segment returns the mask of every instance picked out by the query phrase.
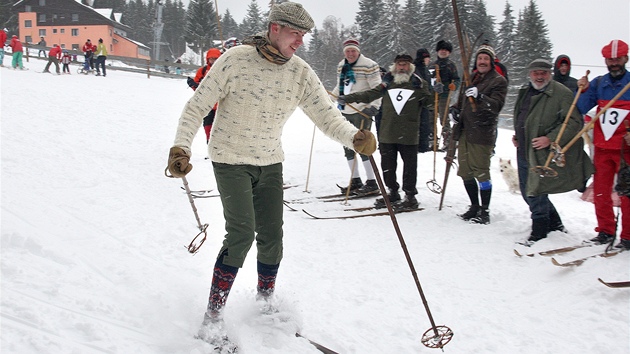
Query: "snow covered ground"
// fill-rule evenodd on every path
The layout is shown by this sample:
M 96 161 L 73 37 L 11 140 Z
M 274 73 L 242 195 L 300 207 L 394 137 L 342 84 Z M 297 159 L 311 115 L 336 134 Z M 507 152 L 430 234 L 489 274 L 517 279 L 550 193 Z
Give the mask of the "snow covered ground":
M 163 177 L 180 110 L 192 93 L 184 81 L 111 71 L 106 78 L 74 74 L 59 76 L 39 73 L 45 62 L 31 61 L 29 71 L 0 70 L 2 167 L 1 320 L 1 353 L 210 353 L 210 346 L 194 338 L 206 306 L 213 264 L 224 234 L 219 198 L 195 200 L 203 223 L 209 223 L 209 237 L 198 254 L 191 256 L 184 248 L 199 231 L 180 180 Z M 433 153 L 419 154 L 418 196 L 425 210 L 396 216 L 436 324 L 449 326 L 455 334 L 445 353 L 630 353 L 630 289 L 610 289 L 597 282 L 598 276 L 611 281 L 630 280 L 630 254 L 605 259 L 591 259 L 575 269 L 553 266 L 549 257 L 515 257 L 515 242 L 526 238 L 530 229 L 529 211 L 520 196 L 509 192 L 498 170 L 498 157 L 516 158 L 508 130 L 501 130 L 492 168 L 494 184 L 490 226 L 468 224 L 455 217 L 466 209 L 468 201 L 460 179 L 452 172 L 443 211 L 438 211 L 439 195 L 430 192 L 424 183 L 433 178 Z M 252 251 L 237 278 L 226 308 L 227 331 L 244 353 L 318 353 L 306 340 L 293 337 L 296 331 L 341 353 L 427 353 L 439 351 L 422 346 L 420 338 L 431 326 L 391 221 L 387 216 L 342 220 L 315 220 L 287 209 L 285 216 L 285 253 L 277 283 L 276 299 L 280 312 L 273 316 L 261 316 L 254 298 L 256 278 L 255 255 Z M 297 201 L 293 206 L 323 215 L 343 213 L 344 204 L 319 202 L 314 197 L 338 192 L 335 184 L 346 184 L 349 174 L 341 147 L 317 131 L 308 181 L 309 193 L 304 193 L 314 125 L 298 110 L 285 128 L 283 141 L 287 158 L 284 166 L 286 183 L 298 186 L 286 190 L 285 200 Z M 594 208 L 575 192 L 551 196 L 570 233 L 554 233 L 534 246 L 531 251 L 574 245 L 595 235 Z M 201 129 L 193 147 L 193 169 L 188 178 L 192 189 L 215 188 L 210 162 L 205 159 L 205 140 Z M 557 258 L 568 260 L 596 252 L 590 247 Z M 436 180 L 442 185 L 444 163 L 441 152 L 437 160 Z M 352 207 L 369 206 L 370 200 L 352 201 Z

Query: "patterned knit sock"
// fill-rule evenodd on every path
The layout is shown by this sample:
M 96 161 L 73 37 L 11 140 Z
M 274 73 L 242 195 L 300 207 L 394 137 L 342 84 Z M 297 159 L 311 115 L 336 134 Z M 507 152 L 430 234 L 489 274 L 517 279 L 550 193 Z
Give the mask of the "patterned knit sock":
M 270 265 L 264 264 L 259 261 L 257 263 L 258 276 L 257 293 L 257 298 L 266 300 L 272 295 L 275 288 L 275 283 L 279 266 L 279 264 L 274 265 Z
M 238 268 L 226 265 L 222 263 L 223 257 L 222 255 L 216 262 L 214 268 L 213 275 L 209 297 L 208 307 L 204 319 L 204 324 L 208 322 L 217 322 L 220 318 L 221 312 L 224 307 L 238 271 Z

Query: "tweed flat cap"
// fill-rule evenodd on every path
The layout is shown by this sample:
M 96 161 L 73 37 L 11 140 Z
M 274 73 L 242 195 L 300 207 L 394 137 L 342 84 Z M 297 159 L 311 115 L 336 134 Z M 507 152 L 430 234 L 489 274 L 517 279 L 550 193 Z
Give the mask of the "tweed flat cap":
M 274 5 L 269 14 L 269 23 L 275 23 L 305 32 L 309 32 L 315 25 L 313 20 L 311 17 L 301 4 L 289 1 L 280 4 Z
M 531 71 L 534 70 L 546 70 L 550 71 L 553 67 L 552 63 L 548 60 L 544 59 L 535 59 L 528 65 L 527 69 Z

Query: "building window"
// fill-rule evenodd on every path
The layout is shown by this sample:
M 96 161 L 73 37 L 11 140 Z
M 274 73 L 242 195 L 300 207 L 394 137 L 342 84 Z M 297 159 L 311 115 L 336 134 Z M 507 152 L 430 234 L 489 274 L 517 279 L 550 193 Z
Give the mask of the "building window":
M 32 20 L 25 20 L 25 27 L 27 28 L 31 28 L 32 26 Z
M 72 14 L 72 21 L 74 22 L 78 22 L 79 20 L 79 14 Z
M 27 44 L 28 43 L 32 43 L 32 37 L 30 36 L 26 36 L 25 40 Z
M 32 7 L 29 5 L 25 5 L 25 12 L 32 12 Z
M 71 29 L 71 36 L 78 36 L 79 34 L 79 29 Z
M 63 34 L 65 33 L 65 29 L 60 29 L 60 33 Z
M 47 22 L 46 21 L 46 14 L 39 14 L 38 18 L 38 22 L 43 23 Z
M 77 51 L 79 50 L 79 44 L 72 44 L 72 50 Z
M 57 29 L 53 29 L 52 31 L 54 35 L 55 34 L 57 33 Z
M 39 6 L 45 6 L 46 4 L 46 0 L 39 0 Z
M 39 29 L 39 36 L 41 37 L 45 37 L 46 35 L 46 29 Z

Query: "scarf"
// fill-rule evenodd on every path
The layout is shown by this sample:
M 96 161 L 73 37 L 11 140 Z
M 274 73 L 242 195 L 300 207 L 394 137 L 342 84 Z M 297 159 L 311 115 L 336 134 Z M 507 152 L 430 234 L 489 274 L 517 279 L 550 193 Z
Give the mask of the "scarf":
M 265 59 L 275 64 L 282 65 L 289 61 L 291 59 L 286 57 L 276 48 L 272 46 L 268 37 L 268 33 L 259 33 L 243 40 L 242 44 L 255 46 L 258 53 Z
M 344 59 L 344 64 L 341 71 L 339 78 L 339 95 L 344 95 L 344 86 L 348 83 L 356 83 L 355 73 L 354 75 L 353 67 L 359 59 L 353 63 L 348 63 L 348 59 Z M 341 111 L 345 108 L 345 105 L 338 105 L 338 107 Z

